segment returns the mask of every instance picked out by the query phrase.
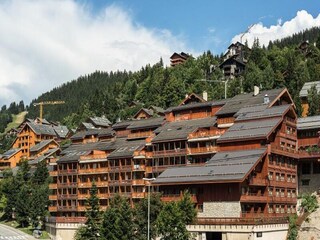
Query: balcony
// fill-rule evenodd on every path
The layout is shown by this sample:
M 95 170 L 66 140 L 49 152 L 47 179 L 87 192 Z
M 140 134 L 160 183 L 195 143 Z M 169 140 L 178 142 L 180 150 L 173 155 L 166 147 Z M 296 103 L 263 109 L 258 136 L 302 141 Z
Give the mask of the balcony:
M 181 200 L 183 198 L 183 194 L 181 193 L 179 194 L 165 194 L 161 196 L 161 200 L 164 202 L 168 202 L 177 201 Z M 197 200 L 197 196 L 195 194 L 191 194 L 190 196 L 193 203 L 197 203 L 198 202 Z
M 101 199 L 105 199 L 109 198 L 109 194 L 107 193 L 101 193 L 97 194 L 98 198 Z
M 57 184 L 55 183 L 51 184 L 49 184 L 49 189 L 57 189 Z
M 186 155 L 187 151 L 186 149 L 180 149 L 179 148 L 172 150 L 168 150 L 154 151 L 153 154 L 154 157 L 169 156 L 173 156 Z
M 65 170 L 58 170 L 58 174 L 61 175 L 72 175 L 77 174 L 78 170 L 76 169 L 69 169 Z
M 212 146 L 208 147 L 204 147 L 194 148 L 189 148 L 188 151 L 188 155 L 197 155 L 201 154 L 216 153 L 218 151 L 218 147 L 216 146 Z
M 267 196 L 264 195 L 260 193 L 249 193 L 241 195 L 240 200 L 242 202 L 267 202 Z
M 81 200 L 86 199 L 90 197 L 90 194 L 78 194 L 78 200 Z
M 78 195 L 76 194 L 58 194 L 57 196 L 59 200 L 73 199 L 77 199 L 78 197 Z
M 297 182 L 292 182 L 282 181 L 270 180 L 270 186 L 280 187 L 289 188 L 297 188 Z
M 147 193 L 141 192 L 132 192 L 132 198 L 145 198 L 145 194 Z
M 56 200 L 57 200 L 57 195 L 49 195 L 49 200 L 53 201 Z
M 269 196 L 268 198 L 270 202 L 279 203 L 296 203 L 297 201 L 297 199 L 295 197 L 291 198 L 293 197 L 275 196 Z
M 59 206 L 57 207 L 58 211 L 64 212 L 71 211 L 77 211 L 77 207 L 75 206 Z
M 97 155 L 92 155 L 80 156 L 80 161 L 83 160 L 94 160 L 103 159 L 107 159 L 107 155 L 105 154 L 95 154 Z
M 85 212 L 87 210 L 86 207 L 87 206 L 78 206 L 77 209 L 79 212 Z
M 81 174 L 91 174 L 104 173 L 108 173 L 109 171 L 109 169 L 107 168 L 93 168 L 95 169 L 91 168 L 93 169 L 79 169 L 78 172 L 79 176 Z
M 152 173 L 153 171 L 153 167 L 151 166 L 146 166 L 146 173 Z
M 145 181 L 142 179 L 134 179 L 136 180 L 132 180 L 132 185 L 145 185 Z
M 193 133 L 189 134 L 188 141 L 205 139 L 215 139 L 219 137 L 223 134 L 224 131 L 219 129 L 209 129 L 211 130 L 204 131 L 200 131 Z
M 134 165 L 132 169 L 132 171 L 145 171 L 146 168 L 145 165 L 140 165 L 136 164 L 138 165 Z
M 86 221 L 86 217 L 49 217 L 48 220 L 48 222 L 53 223 L 85 223 Z
M 139 132 L 131 133 L 128 135 L 128 139 L 135 139 L 142 138 L 146 138 L 152 135 L 153 133 L 153 131 L 149 130 L 151 131 Z
M 49 174 L 51 177 L 54 177 L 58 175 L 58 172 L 56 171 L 50 171 Z
M 249 184 L 249 185 L 260 186 L 266 186 L 267 182 L 266 179 L 257 178 L 253 177 L 255 178 L 251 178 Z
M 280 146 L 281 147 L 272 145 L 271 148 L 271 152 L 276 154 L 283 155 L 293 158 L 297 158 L 298 156 L 298 151 L 297 151 L 294 149 L 289 148 L 282 146 L 284 147 Z
M 57 206 L 49 206 L 48 208 L 49 212 L 57 212 Z

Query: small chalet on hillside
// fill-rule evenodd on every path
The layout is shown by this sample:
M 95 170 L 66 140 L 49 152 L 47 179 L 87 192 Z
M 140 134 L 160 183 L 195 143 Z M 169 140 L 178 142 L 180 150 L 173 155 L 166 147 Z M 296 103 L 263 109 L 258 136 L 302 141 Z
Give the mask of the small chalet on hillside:
M 170 58 L 171 66 L 172 67 L 183 63 L 191 56 L 183 52 L 179 53 L 181 54 L 175 52 Z
M 310 87 L 315 86 L 318 93 L 320 92 L 320 81 L 315 81 L 313 82 L 306 82 L 302 88 L 299 94 L 300 100 L 301 98 L 302 108 L 302 116 L 305 117 L 308 115 L 309 106 L 308 99 L 308 91 L 312 88 Z

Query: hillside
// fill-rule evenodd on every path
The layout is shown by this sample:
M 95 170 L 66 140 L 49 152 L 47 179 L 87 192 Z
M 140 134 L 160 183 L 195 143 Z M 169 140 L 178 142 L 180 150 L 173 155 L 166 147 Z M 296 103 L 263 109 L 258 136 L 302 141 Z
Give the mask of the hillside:
M 212 55 L 209 51 L 196 58 L 189 58 L 184 64 L 174 67 L 164 67 L 161 58 L 159 62 L 152 66 L 148 65 L 135 72 L 95 72 L 62 85 L 40 96 L 31 102 L 28 116 L 33 118 L 39 115 L 38 108 L 33 107 L 32 103 L 47 100 L 64 100 L 66 105 L 44 106 L 44 117 L 49 120 L 60 121 L 72 128 L 89 115 L 106 115 L 111 121 L 115 121 L 117 117 L 124 119 L 131 117 L 135 109 L 127 107 L 133 100 L 143 102 L 146 107 L 153 105 L 165 108 L 178 104 L 186 93 L 194 92 L 198 94 L 206 90 L 210 99 L 220 99 L 224 97 L 224 84 L 215 82 L 202 82 L 196 80 L 203 79 L 221 79 L 223 75 L 218 66 L 223 61 L 220 57 Z M 285 39 L 274 42 L 267 48 L 262 48 L 256 40 L 249 54 L 245 73 L 241 76 L 228 82 L 228 98 L 242 92 L 251 92 L 255 84 L 263 89 L 268 89 L 286 86 L 289 90 L 300 112 L 299 92 L 305 82 L 320 80 L 320 28 L 314 28 Z M 308 56 L 297 49 L 300 40 L 305 40 L 306 37 L 311 37 Z M 313 46 L 314 41 L 319 42 L 318 47 Z M 215 70 L 211 73 L 212 64 Z
M 25 119 L 26 116 L 28 112 L 26 111 L 22 111 L 24 112 L 21 112 L 15 115 L 13 113 L 12 118 L 12 122 L 8 123 L 8 124 L 5 130 L 5 133 L 11 129 L 13 128 L 17 128 Z

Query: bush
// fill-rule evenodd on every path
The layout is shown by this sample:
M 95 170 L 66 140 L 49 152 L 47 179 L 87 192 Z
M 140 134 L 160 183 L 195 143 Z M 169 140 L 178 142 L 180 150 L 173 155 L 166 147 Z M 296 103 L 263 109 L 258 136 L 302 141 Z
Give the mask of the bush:
M 301 207 L 303 207 L 304 211 L 309 212 L 307 213 L 311 213 L 313 212 L 319 207 L 316 195 L 307 194 L 303 194 L 302 197 Z

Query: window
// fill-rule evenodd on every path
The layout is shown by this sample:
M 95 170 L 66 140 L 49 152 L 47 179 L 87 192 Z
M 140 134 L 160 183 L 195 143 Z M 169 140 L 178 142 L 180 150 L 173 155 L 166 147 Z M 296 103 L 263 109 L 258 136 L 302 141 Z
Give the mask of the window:
M 263 236 L 262 233 L 263 232 L 257 232 L 256 234 L 257 238 L 261 238 Z
M 309 186 L 310 180 L 311 179 L 305 179 L 301 180 L 301 182 L 302 186 Z
M 202 214 L 203 210 L 203 204 L 198 204 L 198 212 L 201 212 Z
M 316 174 L 320 174 L 320 163 L 318 162 L 313 162 L 313 173 Z

